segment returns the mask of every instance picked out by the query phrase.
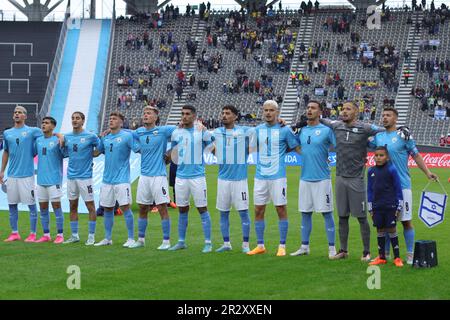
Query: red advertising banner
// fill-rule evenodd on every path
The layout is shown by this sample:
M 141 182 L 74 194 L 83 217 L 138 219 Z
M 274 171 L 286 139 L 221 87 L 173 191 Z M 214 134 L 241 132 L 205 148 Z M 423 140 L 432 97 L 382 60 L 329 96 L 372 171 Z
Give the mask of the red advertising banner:
M 425 163 L 429 168 L 450 168 L 450 153 L 421 153 Z M 366 166 L 375 166 L 374 154 L 373 152 L 369 152 L 367 157 L 367 161 Z M 417 166 L 414 160 L 409 156 L 408 166 L 412 168 Z

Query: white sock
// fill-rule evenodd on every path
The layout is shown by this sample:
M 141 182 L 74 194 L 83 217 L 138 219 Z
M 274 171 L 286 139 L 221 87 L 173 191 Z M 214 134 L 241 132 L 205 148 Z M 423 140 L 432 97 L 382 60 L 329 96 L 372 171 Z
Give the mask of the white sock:
M 279 244 L 279 248 L 285 248 L 286 247 L 285 244 Z
M 79 234 L 77 233 L 73 233 L 72 236 L 76 238 L 80 237 L 79 236 Z
M 145 238 L 143 238 L 139 237 L 138 240 L 140 242 L 145 243 Z
M 50 237 L 50 233 L 44 233 L 44 236 L 49 237 Z
M 309 249 L 309 245 L 305 245 L 303 244 L 302 243 L 301 248 L 305 249 Z
M 231 243 L 228 241 L 229 242 L 224 242 L 224 246 L 229 247 L 231 247 Z
M 242 245 L 243 248 L 249 248 L 249 242 L 243 242 Z
M 259 249 L 260 247 L 261 249 L 265 248 L 264 245 L 265 244 L 259 244 L 257 245 Z
M 162 244 L 165 245 L 166 245 L 170 244 L 170 240 L 163 240 Z
M 211 240 L 205 240 L 205 244 L 211 244 Z
M 63 234 L 62 233 L 58 233 L 57 236 L 59 236 L 63 237 Z

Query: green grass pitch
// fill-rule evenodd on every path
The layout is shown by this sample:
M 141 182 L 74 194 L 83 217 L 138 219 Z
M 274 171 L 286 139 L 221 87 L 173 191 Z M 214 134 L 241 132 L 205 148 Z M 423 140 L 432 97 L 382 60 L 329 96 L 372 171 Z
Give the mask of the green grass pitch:
M 159 214 L 150 214 L 146 248 L 133 250 L 122 248 L 122 243 L 127 239 L 124 217 L 116 217 L 113 233 L 114 246 L 105 247 L 85 247 L 84 242 L 87 235 L 87 215 L 80 216 L 80 243 L 71 245 L 12 243 L 0 242 L 0 299 L 450 299 L 450 288 L 447 284 L 450 276 L 450 262 L 449 223 L 448 218 L 441 224 L 431 229 L 427 228 L 417 215 L 420 193 L 427 182 L 425 176 L 417 169 L 413 169 L 414 224 L 416 228 L 416 239 L 431 239 L 437 241 L 439 266 L 431 269 L 415 269 L 406 265 L 401 269 L 397 268 L 390 262 L 381 268 L 381 290 L 371 290 L 367 289 L 367 264 L 360 262 L 362 248 L 357 221 L 351 218 L 349 249 L 350 256 L 348 260 L 332 261 L 327 260 L 327 244 L 322 215 L 316 214 L 313 218 L 313 228 L 311 240 L 311 255 L 300 257 L 275 257 L 279 237 L 277 219 L 273 206 L 268 206 L 266 213 L 266 254 L 257 256 L 246 256 L 240 252 L 241 232 L 239 215 L 234 210 L 231 215 L 231 240 L 234 247 L 232 252 L 202 254 L 203 236 L 199 214 L 191 208 L 187 236 L 188 249 L 176 252 L 160 252 L 156 250 L 162 238 Z M 297 208 L 299 167 L 288 167 L 288 195 L 289 229 L 287 244 L 288 253 L 295 251 L 300 245 L 300 217 Z M 219 214 L 215 208 L 217 167 L 210 165 L 207 169 L 208 193 L 208 204 L 212 219 L 214 250 L 222 243 L 219 225 Z M 78 265 L 81 271 L 81 290 L 69 290 L 66 285 L 69 275 L 66 268 L 71 265 Z M 10 231 L 7 211 L 0 212 L 0 238 L 5 239 Z M 21 213 L 18 218 L 22 237 L 26 236 L 29 226 L 28 213 Z M 172 245 L 177 239 L 178 212 L 170 208 L 172 223 Z M 448 169 L 435 169 L 449 194 Z M 103 238 L 103 218 L 98 218 L 96 241 Z M 376 232 L 372 227 L 371 245 L 372 257 L 376 255 Z M 254 214 L 251 208 L 252 225 L 251 232 L 251 247 L 255 246 Z M 399 227 L 401 253 L 404 258 L 405 250 L 402 227 Z M 250 167 L 249 188 L 253 188 L 254 167 Z M 69 236 L 69 218 L 65 214 L 65 236 Z M 137 205 L 133 204 L 135 223 L 137 229 Z M 51 215 L 51 231 L 55 233 L 55 219 Z M 38 222 L 38 237 L 43 230 Z M 136 195 L 136 182 L 133 186 L 133 197 Z M 437 184 L 433 184 L 432 190 L 439 191 Z M 336 231 L 336 242 L 338 247 L 338 233 Z

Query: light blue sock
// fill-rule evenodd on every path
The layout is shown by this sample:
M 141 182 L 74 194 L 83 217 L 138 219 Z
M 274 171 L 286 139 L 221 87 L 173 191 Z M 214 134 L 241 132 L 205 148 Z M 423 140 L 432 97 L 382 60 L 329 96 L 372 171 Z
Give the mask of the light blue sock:
M 106 211 L 105 209 L 104 214 L 104 221 L 105 233 L 105 237 L 107 240 L 111 240 L 112 238 L 112 231 L 114 223 L 114 215 L 113 211 Z
M 41 218 L 41 222 L 43 229 L 43 233 L 45 234 L 49 233 L 49 209 L 44 209 L 46 210 L 41 209 L 40 214 Z
M 329 246 L 334 246 L 335 244 L 335 225 L 332 212 L 323 212 L 322 214 L 324 218 L 325 222 L 325 226 L 328 242 Z
M 54 210 L 55 212 L 56 219 L 57 231 L 58 234 L 63 234 L 64 216 L 61 208 L 59 208 Z
M 257 244 L 264 244 L 264 239 L 265 221 L 263 220 L 256 220 L 255 223 L 255 228 L 257 239 Z
M 35 204 L 28 206 L 30 211 L 30 232 L 32 233 L 36 233 L 37 229 L 37 223 L 38 217 L 37 212 L 37 208 Z
M 130 239 L 134 239 L 134 218 L 131 209 L 129 209 L 124 212 L 124 217 L 126 222 L 126 226 L 128 231 L 128 238 Z
M 285 246 L 287 237 L 288 229 L 288 220 L 286 219 L 282 219 L 284 220 L 279 220 L 279 224 L 280 240 L 280 244 Z
M 302 212 L 301 230 L 302 244 L 305 245 L 309 245 L 311 231 L 312 229 L 312 212 Z
M 94 235 L 96 230 L 96 221 L 89 221 L 88 224 L 88 231 L 90 235 Z
M 10 226 L 12 230 L 13 234 L 14 233 L 18 232 L 18 205 L 16 204 L 10 204 L 9 207 L 9 214 Z
M 201 214 L 200 213 L 202 224 L 205 240 L 206 241 L 210 242 L 211 240 L 211 222 L 210 215 L 208 211 L 207 211 Z
M 414 249 L 415 230 L 414 228 L 410 229 L 404 229 L 404 236 L 406 244 L 407 253 L 413 253 Z
M 170 222 L 170 218 L 168 219 L 164 219 L 161 221 L 163 234 L 163 240 L 170 240 L 170 230 L 171 226 Z
M 72 234 L 78 234 L 78 220 L 76 221 L 70 221 L 70 226 Z
M 188 213 L 181 213 L 180 211 L 179 218 L 178 228 L 179 238 L 179 242 L 185 242 L 187 226 L 188 226 Z
M 230 241 L 229 236 L 229 227 L 230 229 L 229 220 L 229 211 L 220 211 L 220 227 L 224 242 L 228 242 Z
M 145 235 L 148 223 L 148 219 L 146 218 L 140 218 L 139 216 L 138 221 L 138 237 L 141 238 L 145 238 Z
M 248 210 L 240 210 L 239 212 L 241 219 L 242 228 L 243 236 L 243 242 L 249 242 L 250 226 L 251 223 L 249 214 Z

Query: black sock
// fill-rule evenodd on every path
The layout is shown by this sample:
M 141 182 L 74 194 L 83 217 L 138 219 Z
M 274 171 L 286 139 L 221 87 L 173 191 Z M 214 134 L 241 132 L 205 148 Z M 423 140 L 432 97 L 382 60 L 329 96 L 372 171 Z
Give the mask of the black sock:
M 394 253 L 394 257 L 397 258 L 399 258 L 399 246 L 398 237 L 397 233 L 389 233 L 390 239 Z
M 378 247 L 379 257 L 382 259 L 386 259 L 385 256 L 385 233 L 383 232 L 379 232 L 377 238 L 378 243 Z

